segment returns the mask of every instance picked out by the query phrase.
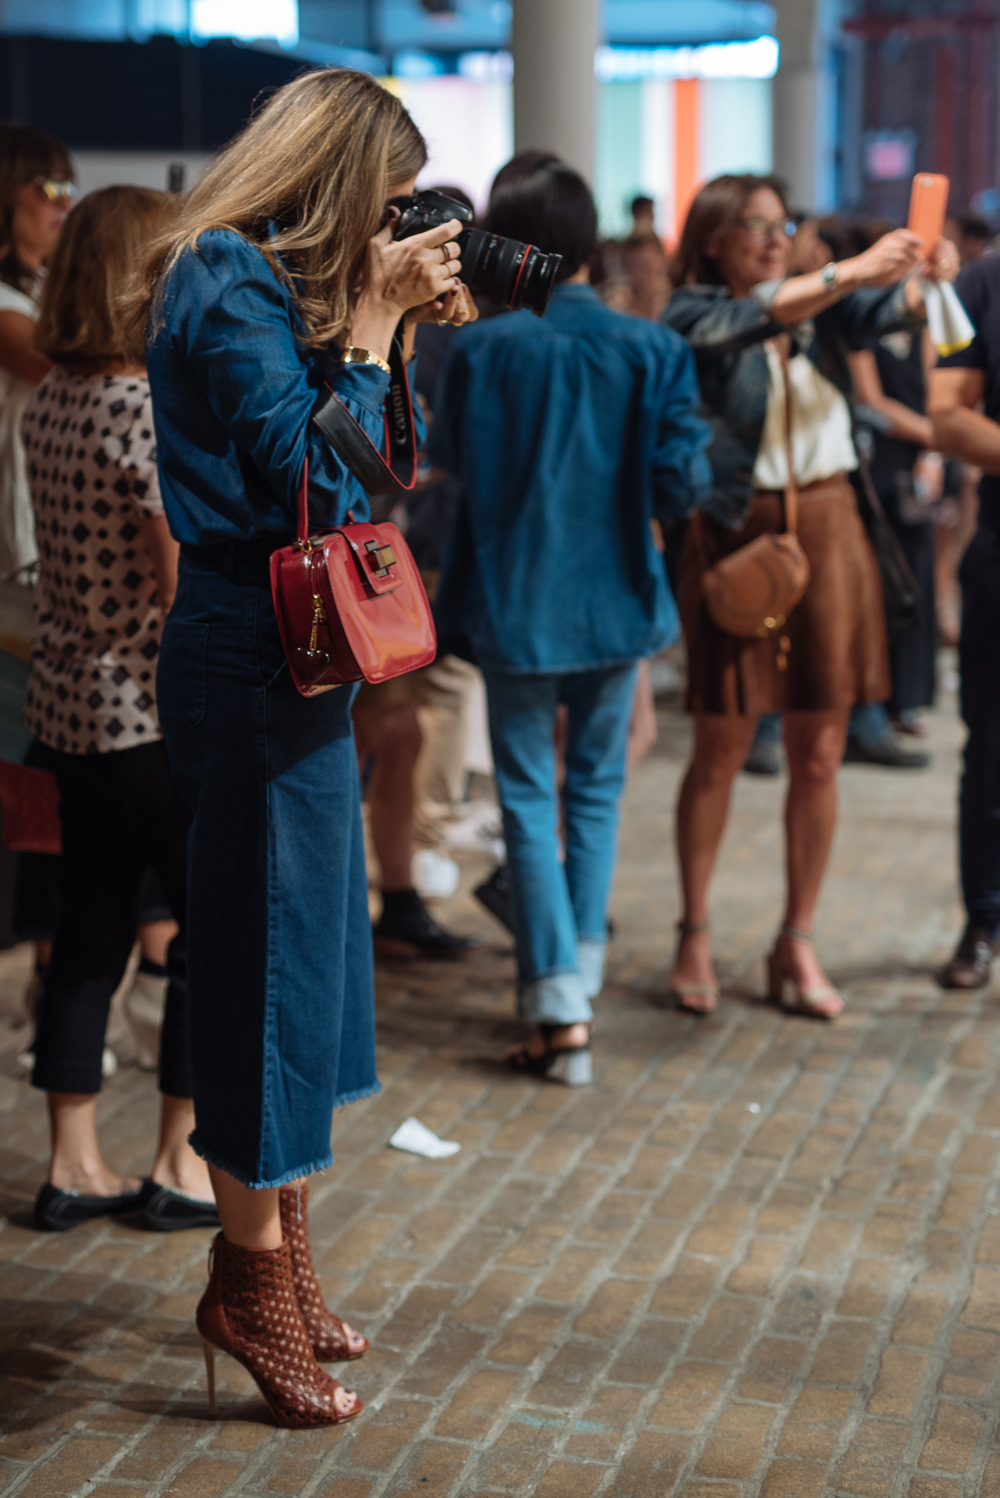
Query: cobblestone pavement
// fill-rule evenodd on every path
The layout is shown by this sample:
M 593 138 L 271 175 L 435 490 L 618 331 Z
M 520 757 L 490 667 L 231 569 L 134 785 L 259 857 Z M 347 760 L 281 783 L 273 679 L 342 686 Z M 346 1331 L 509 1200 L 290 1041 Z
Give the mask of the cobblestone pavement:
M 958 728 L 947 705 L 933 725 L 934 769 L 909 775 L 850 766 L 843 776 L 843 819 L 821 920 L 821 950 L 851 1007 L 835 1026 L 788 1018 L 756 1000 L 780 896 L 779 784 L 742 778 L 713 908 L 726 998 L 716 1018 L 702 1023 L 662 1008 L 676 909 L 670 815 L 686 729 L 667 714 L 658 751 L 636 772 L 627 796 L 611 978 L 600 1006 L 595 1086 L 581 1094 L 507 1075 L 495 1060 L 512 1038 L 510 950 L 464 893 L 447 908 L 449 918 L 479 928 L 490 943 L 465 965 L 397 967 L 380 971 L 382 1095 L 337 1116 L 335 1169 L 314 1184 L 315 1241 L 328 1299 L 375 1340 L 372 1353 L 350 1371 L 369 1408 L 359 1422 L 327 1433 L 276 1432 L 243 1370 L 222 1358 L 224 1421 L 210 1421 L 191 1311 L 204 1280 L 208 1234 L 157 1237 L 118 1223 L 47 1238 L 32 1231 L 28 1211 L 45 1155 L 43 1103 L 4 1064 L 0 1260 L 6 1437 L 0 1445 L 0 1491 L 25 1498 L 248 1495 L 252 1498 L 447 1498 L 470 1493 L 605 1498 L 963 1498 L 1000 1496 L 1000 1211 L 998 1183 L 1000 1015 L 995 994 L 942 996 L 929 975 L 957 929 L 952 831 Z M 101 1100 L 110 1157 L 122 1170 L 147 1165 L 154 1107 L 150 1078 L 125 1063 Z M 463 1147 L 454 1159 L 429 1163 L 387 1149 L 388 1134 L 410 1113 Z M 13 1006 L 23 955 L 5 957 L 5 1002 Z M 486 866 L 470 854 L 462 889 Z M 19 1035 L 1 1030 L 11 1058 Z

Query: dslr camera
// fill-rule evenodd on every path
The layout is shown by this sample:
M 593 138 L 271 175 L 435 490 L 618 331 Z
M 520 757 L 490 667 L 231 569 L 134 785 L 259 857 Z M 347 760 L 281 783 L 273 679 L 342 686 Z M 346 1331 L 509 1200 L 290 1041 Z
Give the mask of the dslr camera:
M 398 240 L 416 235 L 455 219 L 465 226 L 456 237 L 460 252 L 461 278 L 473 294 L 509 310 L 526 308 L 538 316 L 543 316 L 549 303 L 562 257 L 472 226 L 473 212 L 464 204 L 436 191 L 424 190 L 412 196 L 393 200 L 393 205 L 402 211 L 393 236 Z

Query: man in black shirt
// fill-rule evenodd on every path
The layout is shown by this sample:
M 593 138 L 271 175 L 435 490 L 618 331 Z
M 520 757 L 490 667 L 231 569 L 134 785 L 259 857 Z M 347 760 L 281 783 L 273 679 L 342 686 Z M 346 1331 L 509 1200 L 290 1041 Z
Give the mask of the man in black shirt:
M 968 729 L 960 794 L 959 819 L 960 869 L 968 923 L 954 955 L 938 976 L 944 988 L 981 988 L 989 982 L 994 945 L 1000 928 L 1000 606 L 1000 255 L 973 262 L 962 271 L 955 287 L 978 333 L 969 347 L 942 359 L 930 379 L 927 410 L 933 421 L 935 444 L 945 453 L 982 468 L 978 525 L 960 566 L 963 612 L 959 651 L 962 715 Z

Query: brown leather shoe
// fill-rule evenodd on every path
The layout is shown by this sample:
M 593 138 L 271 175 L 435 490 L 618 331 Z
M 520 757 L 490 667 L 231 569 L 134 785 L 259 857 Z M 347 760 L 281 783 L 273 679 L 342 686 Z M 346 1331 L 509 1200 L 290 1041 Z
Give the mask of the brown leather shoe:
M 230 1354 L 250 1372 L 277 1424 L 289 1428 L 312 1428 L 338 1424 L 357 1417 L 364 1405 L 355 1393 L 338 1403 L 336 1396 L 343 1387 L 320 1368 L 313 1354 L 296 1295 L 288 1243 L 274 1250 L 250 1250 L 230 1244 L 221 1233 L 215 1239 L 210 1257 L 210 1279 L 196 1312 L 205 1357 L 211 1417 L 216 1418 L 214 1355 L 216 1348 Z
M 299 1304 L 315 1358 L 324 1361 L 356 1360 L 369 1350 L 369 1341 L 358 1333 L 348 1334 L 341 1319 L 327 1308 L 315 1273 L 308 1234 L 308 1185 L 304 1183 L 299 1186 L 283 1187 L 279 1193 L 279 1200 L 282 1232 L 290 1251 L 294 1284 Z
M 994 946 L 993 939 L 987 931 L 969 926 L 965 931 L 951 959 L 938 973 L 938 982 L 944 989 L 973 990 L 987 986 L 990 982 Z

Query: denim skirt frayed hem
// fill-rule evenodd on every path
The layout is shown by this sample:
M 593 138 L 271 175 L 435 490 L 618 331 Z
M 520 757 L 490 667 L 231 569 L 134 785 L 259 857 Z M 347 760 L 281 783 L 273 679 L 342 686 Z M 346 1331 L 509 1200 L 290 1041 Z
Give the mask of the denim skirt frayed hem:
M 269 1189 L 330 1165 L 333 1107 L 376 1091 L 374 981 L 357 766 L 351 722 L 352 691 L 347 686 L 310 700 L 300 696 L 289 679 L 269 589 L 263 579 L 233 577 L 191 562 L 182 554 L 177 597 L 163 633 L 157 679 L 158 708 L 175 781 L 193 813 L 189 847 L 188 1004 L 196 1127 L 192 1144 L 202 1157 L 251 1189 Z

